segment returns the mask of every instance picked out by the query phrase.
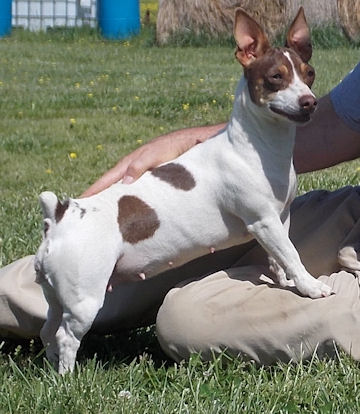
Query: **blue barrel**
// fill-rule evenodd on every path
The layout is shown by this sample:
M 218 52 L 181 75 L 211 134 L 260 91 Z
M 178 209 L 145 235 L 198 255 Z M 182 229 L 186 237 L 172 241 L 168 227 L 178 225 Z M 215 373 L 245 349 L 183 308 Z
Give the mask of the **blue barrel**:
M 11 28 L 12 9 L 11 11 L 12 4 L 12 0 L 0 0 L 0 37 L 10 34 Z
M 105 38 L 112 39 L 122 39 L 127 38 L 138 33 L 140 29 L 140 9 L 139 0 L 98 0 L 98 20 L 100 31 Z

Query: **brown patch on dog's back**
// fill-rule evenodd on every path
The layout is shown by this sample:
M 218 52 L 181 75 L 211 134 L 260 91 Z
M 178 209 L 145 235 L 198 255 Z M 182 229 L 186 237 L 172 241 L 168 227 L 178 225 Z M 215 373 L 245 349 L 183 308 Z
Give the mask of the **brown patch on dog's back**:
M 69 200 L 66 200 L 66 201 L 62 203 L 59 201 L 58 202 L 55 211 L 55 220 L 57 224 L 63 217 L 65 213 L 69 206 Z
M 149 205 L 137 197 L 136 196 L 124 195 L 118 202 L 118 220 L 119 228 L 123 236 L 123 240 L 129 243 L 134 244 L 151 237 L 159 227 L 160 223 L 156 213 Z
M 183 166 L 179 164 L 175 163 L 171 163 L 158 167 L 152 170 L 152 174 L 156 177 L 168 183 L 177 189 L 188 191 L 195 187 L 196 184 L 193 175 Z

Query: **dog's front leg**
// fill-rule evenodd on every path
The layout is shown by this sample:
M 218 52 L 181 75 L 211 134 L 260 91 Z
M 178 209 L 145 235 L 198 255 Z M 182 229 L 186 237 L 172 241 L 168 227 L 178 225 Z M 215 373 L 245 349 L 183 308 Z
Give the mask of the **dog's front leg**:
M 288 236 L 287 231 L 280 219 L 275 213 L 262 218 L 247 225 L 248 230 L 264 248 L 267 252 L 284 270 L 288 278 L 294 281 L 296 288 L 304 295 L 313 298 L 319 298 L 331 295 L 331 288 L 313 277 L 306 271 L 294 246 Z

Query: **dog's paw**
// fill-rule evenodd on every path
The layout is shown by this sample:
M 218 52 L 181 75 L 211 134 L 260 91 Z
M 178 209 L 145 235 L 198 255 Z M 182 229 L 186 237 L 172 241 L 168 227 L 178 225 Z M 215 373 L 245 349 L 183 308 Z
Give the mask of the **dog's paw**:
M 312 278 L 312 280 L 307 279 L 307 280 L 301 283 L 297 283 L 296 286 L 299 291 L 304 295 L 314 299 L 320 298 L 327 297 L 334 293 L 331 288 L 331 287 L 320 281 L 314 278 Z

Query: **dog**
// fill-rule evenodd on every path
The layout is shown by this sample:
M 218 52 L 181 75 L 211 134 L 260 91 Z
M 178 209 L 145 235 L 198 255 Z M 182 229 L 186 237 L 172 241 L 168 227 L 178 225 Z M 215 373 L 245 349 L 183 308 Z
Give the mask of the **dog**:
M 226 128 L 214 137 L 196 146 L 173 161 L 162 165 L 146 173 L 132 185 L 126 185 L 119 182 L 98 194 L 85 199 L 69 199 L 61 203 L 53 192 L 44 192 L 39 196 L 44 218 L 43 240 L 36 255 L 35 269 L 49 306 L 48 316 L 41 333 L 48 357 L 61 374 L 73 369 L 81 339 L 87 333 L 104 301 L 105 294 L 122 280 L 143 280 L 212 252 L 256 239 L 268 253 L 271 270 L 275 273 L 281 286 L 295 285 L 301 294 L 315 299 L 331 295 L 330 287 L 313 278 L 305 269 L 295 248 L 288 237 L 290 204 L 296 193 L 296 177 L 292 160 L 296 125 L 308 122 L 318 103 L 311 89 L 316 72 L 308 63 L 312 54 L 310 34 L 302 7 L 288 30 L 285 48 L 272 48 L 261 26 L 242 9 L 236 9 L 234 28 L 236 47 L 235 57 L 244 68 L 244 75 L 237 86 L 232 115 Z

